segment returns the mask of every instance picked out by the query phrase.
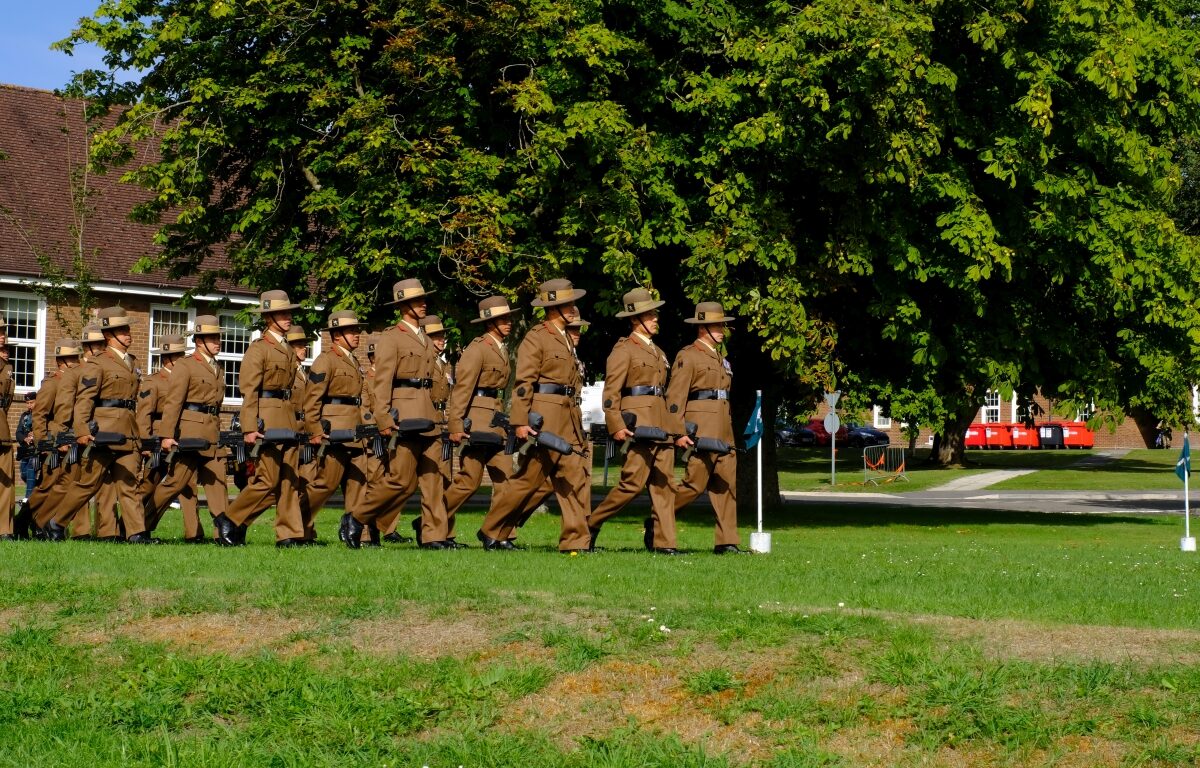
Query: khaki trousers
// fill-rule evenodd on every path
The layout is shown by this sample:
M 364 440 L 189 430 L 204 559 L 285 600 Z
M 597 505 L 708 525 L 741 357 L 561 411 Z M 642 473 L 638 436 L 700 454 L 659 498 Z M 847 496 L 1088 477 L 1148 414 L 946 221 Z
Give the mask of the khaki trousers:
M 29 498 L 29 507 L 33 517 L 34 525 L 43 528 L 49 523 L 58 509 L 56 499 L 60 499 L 67 486 L 68 468 L 60 464 L 57 468 L 51 469 L 43 465 L 34 491 Z
M 74 522 L 81 513 L 86 515 L 89 500 L 109 483 L 114 489 L 116 502 L 120 504 L 125 537 L 146 532 L 142 502 L 138 492 L 141 456 L 138 452 L 123 451 L 119 452 L 101 448 L 93 448 L 91 455 L 78 463 L 78 474 L 66 492 L 60 504 L 63 514 L 57 516 L 60 523 Z M 115 536 L 119 534 L 113 502 L 102 495 L 98 500 L 96 536 Z
M 336 490 L 344 484 L 347 511 L 354 510 L 364 497 L 368 483 L 376 477 L 370 473 L 383 471 L 376 461 L 374 466 L 360 447 L 329 446 L 324 457 L 315 460 L 301 469 L 301 474 L 304 480 L 304 490 L 301 500 L 301 511 L 306 539 L 316 539 L 315 516 Z
M 598 529 L 607 520 L 618 513 L 648 485 L 652 511 L 654 536 L 653 546 L 657 548 L 676 548 L 675 498 L 676 494 L 673 485 L 674 450 L 672 446 L 635 441 L 627 452 L 618 484 L 611 490 L 588 518 L 589 527 Z
M 590 543 L 587 522 L 590 506 L 590 464 L 588 458 L 574 454 L 566 456 L 536 446 L 525 458 L 520 470 L 494 491 L 490 507 L 481 529 L 485 536 L 502 541 L 511 538 L 515 529 L 548 477 L 551 481 L 561 510 L 560 551 L 587 549 Z
M 93 499 L 95 510 L 94 518 L 97 538 L 123 537 L 122 527 L 123 517 L 118 516 L 118 496 L 115 485 L 110 481 L 102 484 Z M 74 519 L 71 532 L 72 537 L 89 535 L 92 531 L 91 509 L 87 506 Z M 136 490 L 138 498 L 142 498 L 142 484 Z
M 419 487 L 421 491 L 421 534 L 423 542 L 444 541 L 448 534 L 446 515 L 443 501 L 445 480 L 447 471 L 441 458 L 441 443 L 436 438 L 418 438 L 398 443 L 389 457 L 382 475 L 369 486 L 363 510 L 354 510 L 352 513 L 357 521 L 364 524 L 376 523 L 382 532 L 385 528 L 381 523 L 393 522 L 405 502 Z
M 172 501 L 178 496 L 183 517 L 184 537 L 190 539 L 203 537 L 205 533 L 199 516 L 197 486 L 203 486 L 210 514 L 214 517 L 226 513 L 228 505 L 228 493 L 225 475 L 225 461 L 221 458 L 211 458 L 196 454 L 185 454 L 177 458 L 171 465 L 165 477 L 152 490 L 146 498 L 148 529 L 154 531 Z
M 459 452 L 460 469 L 454 476 L 445 493 L 444 499 L 447 515 L 449 537 L 456 537 L 456 513 L 480 487 L 485 469 L 493 485 L 493 494 L 508 479 L 512 469 L 511 455 L 505 455 L 503 450 L 486 451 L 469 447 Z
M 272 506 L 276 505 L 275 529 L 276 541 L 303 538 L 304 532 L 299 500 L 298 449 L 294 447 L 284 449 L 276 445 L 265 445 L 255 462 L 255 474 L 249 478 L 247 485 L 229 506 L 226 516 L 236 525 L 250 525 L 265 511 Z
M 736 490 L 736 455 L 732 453 L 725 455 L 694 453 L 689 461 L 683 480 L 676 488 L 674 508 L 676 512 L 696 499 L 702 492 L 707 491 L 716 515 L 715 546 L 738 544 Z
M 12 445 L 2 445 L 0 449 L 0 536 L 13 534 L 13 526 L 15 495 L 15 451 Z

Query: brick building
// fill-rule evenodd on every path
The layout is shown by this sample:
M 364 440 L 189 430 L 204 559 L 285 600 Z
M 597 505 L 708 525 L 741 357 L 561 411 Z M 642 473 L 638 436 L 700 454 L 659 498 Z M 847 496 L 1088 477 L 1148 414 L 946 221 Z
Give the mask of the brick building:
M 238 309 L 255 302 L 255 296 L 247 290 L 223 285 L 220 294 L 198 296 L 197 306 L 185 309 L 178 302 L 192 283 L 168 279 L 164 274 L 133 272 L 137 260 L 154 253 L 154 228 L 132 222 L 128 214 L 145 196 L 145 190 L 119 181 L 119 174 L 85 174 L 87 147 L 83 105 L 40 90 L 0 85 L 0 312 L 7 318 L 10 352 L 19 398 L 8 413 L 14 427 L 23 409 L 23 393 L 36 390 L 46 372 L 54 367 L 53 346 L 59 338 L 76 337 L 83 320 L 71 280 L 75 254 L 82 253 L 92 274 L 89 282 L 93 308 L 121 304 L 135 317 L 133 350 L 144 373 L 158 369 L 157 356 L 151 352 L 163 334 L 184 332 L 197 314 L 218 313 L 224 333 L 220 357 L 226 372 L 226 411 L 233 411 L 240 402 L 236 378 L 242 354 L 256 333 L 241 321 Z M 56 307 L 48 304 L 43 265 L 48 262 L 67 277 L 66 300 Z M 223 300 L 225 308 L 215 309 L 213 303 Z

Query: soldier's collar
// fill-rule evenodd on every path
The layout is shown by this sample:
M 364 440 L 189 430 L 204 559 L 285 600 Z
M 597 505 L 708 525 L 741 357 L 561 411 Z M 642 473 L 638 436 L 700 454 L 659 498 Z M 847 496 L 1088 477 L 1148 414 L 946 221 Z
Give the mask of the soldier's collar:
M 720 355 L 716 348 L 711 345 L 707 342 L 701 339 L 697 338 L 695 342 L 701 345 L 708 350 L 715 356 L 720 357 Z

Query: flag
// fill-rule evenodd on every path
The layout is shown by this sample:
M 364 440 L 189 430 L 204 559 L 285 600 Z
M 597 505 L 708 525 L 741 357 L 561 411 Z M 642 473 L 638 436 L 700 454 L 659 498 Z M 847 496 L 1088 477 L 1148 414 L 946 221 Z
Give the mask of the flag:
M 1190 443 L 1187 435 L 1185 432 L 1181 454 L 1176 464 L 1175 472 L 1181 481 L 1185 482 L 1190 473 Z
M 753 448 L 758 444 L 763 432 L 763 425 L 761 413 L 761 391 L 756 398 L 756 403 L 748 423 L 744 431 L 743 435 L 745 439 L 745 446 L 747 450 Z

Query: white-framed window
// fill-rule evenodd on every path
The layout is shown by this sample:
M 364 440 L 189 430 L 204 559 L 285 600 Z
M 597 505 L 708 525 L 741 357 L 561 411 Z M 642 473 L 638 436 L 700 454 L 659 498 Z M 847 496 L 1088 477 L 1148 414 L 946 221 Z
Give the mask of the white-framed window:
M 35 391 L 41 383 L 45 368 L 45 346 L 43 342 L 46 330 L 46 302 L 34 294 L 0 292 L 0 312 L 6 319 L 10 366 L 12 366 L 17 393 Z
M 892 425 L 892 418 L 883 415 L 882 407 L 878 406 L 873 406 L 873 426 L 877 429 L 890 429 Z
M 1000 420 L 1000 397 L 999 392 L 989 390 L 985 396 L 985 402 L 981 412 L 981 421 L 984 423 L 998 423 Z
M 240 404 L 242 400 L 239 384 L 240 365 L 249 345 L 259 335 L 248 326 L 242 323 L 234 312 L 223 312 L 218 315 L 221 331 L 221 347 L 217 359 L 221 362 L 224 372 L 224 401 L 229 404 Z
M 147 371 L 152 373 L 158 370 L 161 365 L 160 356 L 157 351 L 161 346 L 163 336 L 170 334 L 185 335 L 194 321 L 195 315 L 195 309 L 184 309 L 172 306 L 155 304 L 151 306 L 150 312 L 148 364 Z
M 1089 401 L 1088 405 L 1083 409 L 1077 410 L 1076 415 L 1076 421 L 1086 422 L 1092 418 L 1095 413 L 1095 405 L 1094 401 Z

